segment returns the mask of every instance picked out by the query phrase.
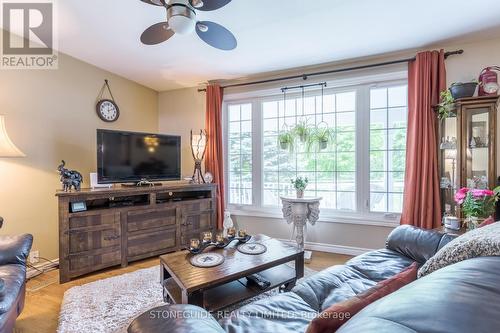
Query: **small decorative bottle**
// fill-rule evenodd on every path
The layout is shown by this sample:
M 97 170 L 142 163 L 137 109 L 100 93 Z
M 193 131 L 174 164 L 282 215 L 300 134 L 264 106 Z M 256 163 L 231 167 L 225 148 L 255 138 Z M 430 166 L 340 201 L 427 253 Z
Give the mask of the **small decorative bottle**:
M 230 212 L 226 210 L 224 213 L 223 228 L 224 229 L 223 232 L 224 237 L 227 237 L 227 230 L 230 228 L 234 227 L 234 224 L 231 218 L 231 216 Z

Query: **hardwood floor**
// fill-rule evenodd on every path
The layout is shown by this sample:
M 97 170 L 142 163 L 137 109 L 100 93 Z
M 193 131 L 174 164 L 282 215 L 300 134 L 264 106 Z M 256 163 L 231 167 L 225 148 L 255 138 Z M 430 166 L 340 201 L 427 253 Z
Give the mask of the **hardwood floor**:
M 27 282 L 27 290 L 25 305 L 23 312 L 16 322 L 15 333 L 51 333 L 56 332 L 58 321 L 58 317 L 64 292 L 72 287 L 134 271 L 139 269 L 151 267 L 159 264 L 158 258 L 154 258 L 133 263 L 125 268 L 117 268 L 104 271 L 97 274 L 82 277 L 61 285 L 58 281 L 58 270 L 51 271 L 34 278 Z M 311 263 L 305 265 L 306 267 L 318 271 L 331 266 L 343 263 L 351 258 L 351 256 L 319 252 L 314 252 Z

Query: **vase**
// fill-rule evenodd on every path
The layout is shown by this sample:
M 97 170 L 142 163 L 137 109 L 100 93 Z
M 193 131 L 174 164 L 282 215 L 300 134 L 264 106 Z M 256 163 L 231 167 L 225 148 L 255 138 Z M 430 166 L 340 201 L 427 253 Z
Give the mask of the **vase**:
M 304 196 L 304 190 L 296 190 L 296 195 L 298 199 L 302 199 Z
M 469 216 L 471 217 L 467 217 L 465 221 L 466 222 L 466 226 L 468 232 L 469 231 L 476 229 L 484 220 L 485 219 L 474 216 Z

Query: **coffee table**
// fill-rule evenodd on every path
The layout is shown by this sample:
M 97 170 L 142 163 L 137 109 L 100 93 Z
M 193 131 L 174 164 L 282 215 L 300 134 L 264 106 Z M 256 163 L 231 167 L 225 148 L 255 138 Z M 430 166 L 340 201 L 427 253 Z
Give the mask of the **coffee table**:
M 224 255 L 226 261 L 218 266 L 207 268 L 194 267 L 188 262 L 191 255 L 188 251 L 183 251 L 160 256 L 161 276 L 164 300 L 171 304 L 190 304 L 199 306 L 211 312 L 217 311 L 277 287 L 287 292 L 293 288 L 297 280 L 304 276 L 304 251 L 294 246 L 288 245 L 264 235 L 257 235 L 252 237 L 249 243 L 258 242 L 267 246 L 267 251 L 259 255 L 251 255 L 240 253 L 236 248 L 238 244 L 236 240 L 224 249 L 206 249 Z M 262 289 L 248 282 L 245 277 L 257 272 L 272 284 L 266 289 Z M 292 261 L 295 263 L 294 267 L 285 264 Z

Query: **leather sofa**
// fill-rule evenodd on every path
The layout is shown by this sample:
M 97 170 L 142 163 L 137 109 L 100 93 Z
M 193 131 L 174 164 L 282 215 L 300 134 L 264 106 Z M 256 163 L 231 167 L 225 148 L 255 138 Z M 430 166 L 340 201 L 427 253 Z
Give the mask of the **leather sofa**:
M 26 274 L 26 261 L 31 248 L 33 239 L 32 235 L 27 234 L 18 236 L 0 236 L 0 280 L 3 282 L 0 282 L 0 333 L 10 333 L 13 331 L 16 319 L 20 314 L 24 305 Z
M 141 315 L 132 322 L 128 329 L 129 333 L 141 333 L 170 332 L 176 333 L 199 332 L 209 333 L 284 332 L 305 332 L 310 321 L 319 313 L 333 304 L 347 299 L 398 273 L 416 261 L 422 264 L 436 253 L 440 248 L 453 239 L 451 235 L 401 225 L 389 235 L 384 249 L 369 252 L 349 260 L 346 264 L 331 267 L 303 280 L 290 292 L 284 293 L 243 306 L 229 316 L 217 321 L 203 309 L 189 305 L 168 305 L 151 310 Z M 500 273 L 500 257 L 484 257 L 461 262 L 434 272 L 369 305 L 340 328 L 338 332 L 349 333 L 378 332 L 496 332 L 500 326 Z M 163 316 L 152 316 L 150 311 L 163 312 Z

